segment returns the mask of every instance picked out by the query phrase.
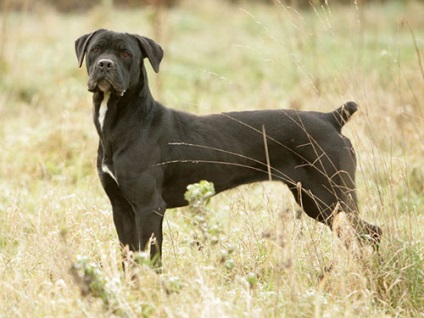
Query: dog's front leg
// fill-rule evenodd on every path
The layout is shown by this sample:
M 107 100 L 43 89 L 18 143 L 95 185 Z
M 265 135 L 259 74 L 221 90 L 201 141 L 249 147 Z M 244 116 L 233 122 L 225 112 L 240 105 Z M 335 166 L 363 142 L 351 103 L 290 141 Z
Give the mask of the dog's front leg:
M 165 209 L 165 205 L 159 203 L 146 207 L 135 208 L 135 216 L 139 246 L 139 250 L 144 251 L 150 251 L 150 261 L 154 267 L 161 267 L 161 256 L 163 235 L 162 234 L 162 226 Z
M 151 205 L 140 205 L 131 203 L 126 200 L 123 195 L 119 196 L 116 192 L 111 200 L 113 211 L 113 219 L 120 242 L 123 248 L 128 247 L 129 250 L 134 252 L 143 251 L 150 251 L 150 258 L 151 264 L 155 267 L 161 267 L 161 256 L 163 235 L 162 234 L 162 226 L 165 209 L 165 204 L 161 201 Z
M 124 196 L 113 178 L 107 174 L 103 174 L 100 176 L 104 189 L 108 196 L 112 206 L 113 215 L 113 219 L 117 234 L 122 248 L 128 247 L 130 251 L 135 251 L 139 249 L 139 244 L 138 233 L 135 221 L 135 215 L 131 205 Z
M 134 252 L 150 250 L 150 256 L 151 264 L 155 267 L 161 267 L 162 233 L 162 227 L 163 217 L 165 210 L 165 205 L 160 203 L 154 204 L 154 208 L 139 207 L 130 203 L 123 195 L 113 179 L 107 174 L 103 176 L 104 184 L 109 184 L 105 189 L 110 199 L 112 207 L 114 224 L 124 253 L 124 259 L 127 250 Z
M 132 251 L 143 251 L 150 250 L 150 258 L 153 266 L 157 267 L 161 265 L 162 231 L 162 226 L 166 205 L 162 197 L 161 170 L 138 172 L 136 168 L 129 165 L 121 166 L 119 160 L 116 164 L 117 178 L 117 182 L 123 195 L 132 208 L 133 213 L 133 217 L 132 229 L 136 229 L 136 242 L 135 246 L 129 246 Z

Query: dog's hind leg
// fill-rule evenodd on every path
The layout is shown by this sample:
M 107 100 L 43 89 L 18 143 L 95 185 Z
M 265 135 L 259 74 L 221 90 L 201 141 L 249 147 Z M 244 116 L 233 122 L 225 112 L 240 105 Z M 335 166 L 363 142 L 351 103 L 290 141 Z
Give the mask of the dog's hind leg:
M 354 180 L 346 172 L 341 172 L 331 178 L 323 176 L 318 177 L 316 173 L 313 174 L 305 172 L 304 177 L 295 184 L 290 185 L 289 188 L 295 197 L 296 201 L 302 208 L 307 215 L 316 220 L 327 225 L 334 230 L 334 221 L 337 213 L 342 212 L 346 214 L 351 225 L 360 241 L 367 241 L 377 247 L 382 233 L 380 228 L 360 219 L 359 215 L 356 195 L 354 185 Z
M 295 184 L 289 186 L 290 191 L 292 192 L 298 204 L 308 216 L 331 227 L 332 221 L 332 212 L 336 206 L 338 201 L 337 200 L 332 193 L 331 193 L 324 187 L 320 183 L 305 179 L 306 180 L 299 181 Z
M 343 137 L 343 141 L 345 145 L 345 153 L 337 159 L 337 172 L 332 178 L 332 183 L 336 193 L 337 193 L 337 199 L 340 204 L 339 209 L 341 211 L 333 210 L 333 215 L 340 211 L 345 212 L 349 222 L 354 229 L 360 241 L 372 244 L 376 250 L 378 249 L 382 234 L 382 230 L 377 226 L 371 224 L 361 219 L 359 215 L 358 201 L 356 194 L 355 176 L 356 170 L 356 156 L 353 147 L 348 138 Z M 334 218 L 332 220 L 331 228 L 335 230 Z
M 292 182 L 289 187 L 295 197 L 297 202 L 310 217 L 327 225 L 334 230 L 334 226 L 335 216 L 340 212 L 345 213 L 350 224 L 360 241 L 366 241 L 378 247 L 382 232 L 380 228 L 370 224 L 360 219 L 356 193 L 355 179 L 356 167 L 356 158 L 354 149 L 349 139 L 339 134 L 326 139 L 318 140 L 312 140 L 308 148 L 303 147 L 305 161 L 303 165 L 299 165 L 292 171 L 287 171 Z

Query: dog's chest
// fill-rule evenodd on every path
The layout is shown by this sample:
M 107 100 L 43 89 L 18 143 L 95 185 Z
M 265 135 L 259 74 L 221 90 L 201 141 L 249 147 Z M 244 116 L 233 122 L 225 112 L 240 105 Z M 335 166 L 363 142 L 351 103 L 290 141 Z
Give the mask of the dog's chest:
M 105 93 L 102 101 L 101 101 L 99 109 L 97 118 L 100 128 L 101 131 L 103 131 L 104 124 L 106 117 L 106 116 L 108 109 L 108 102 L 110 98 L 110 93 Z
M 107 174 L 118 184 L 117 180 L 113 171 L 112 155 L 111 150 L 110 142 L 105 135 L 105 123 L 107 116 L 109 110 L 108 105 L 111 95 L 110 93 L 104 93 L 103 98 L 100 102 L 100 104 L 95 114 L 95 119 L 97 122 L 97 126 L 103 149 L 102 154 L 103 158 L 101 158 L 101 169 L 103 173 Z

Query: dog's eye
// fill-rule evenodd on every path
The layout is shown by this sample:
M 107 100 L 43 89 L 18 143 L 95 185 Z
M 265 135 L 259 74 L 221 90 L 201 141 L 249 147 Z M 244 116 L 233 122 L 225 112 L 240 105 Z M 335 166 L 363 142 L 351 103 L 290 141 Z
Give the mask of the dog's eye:
M 91 49 L 91 52 L 96 54 L 100 53 L 100 48 L 99 47 L 95 47 Z
M 130 54 L 126 51 L 122 51 L 121 53 L 121 57 L 124 58 L 129 58 L 130 56 Z

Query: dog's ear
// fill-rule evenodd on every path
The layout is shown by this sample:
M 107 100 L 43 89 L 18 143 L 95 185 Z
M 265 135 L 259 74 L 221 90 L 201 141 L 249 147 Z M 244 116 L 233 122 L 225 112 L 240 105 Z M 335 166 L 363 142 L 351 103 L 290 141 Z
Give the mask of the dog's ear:
M 140 48 L 144 56 L 148 58 L 155 72 L 158 73 L 159 71 L 159 65 L 164 55 L 163 49 L 157 43 L 150 39 L 146 37 L 138 35 L 133 35 L 137 40 L 140 46 Z
M 90 41 L 95 34 L 101 31 L 107 31 L 104 29 L 100 29 L 88 34 L 86 34 L 78 38 L 75 42 L 75 48 L 76 54 L 78 59 L 79 67 L 81 67 L 83 62 L 87 47 Z

